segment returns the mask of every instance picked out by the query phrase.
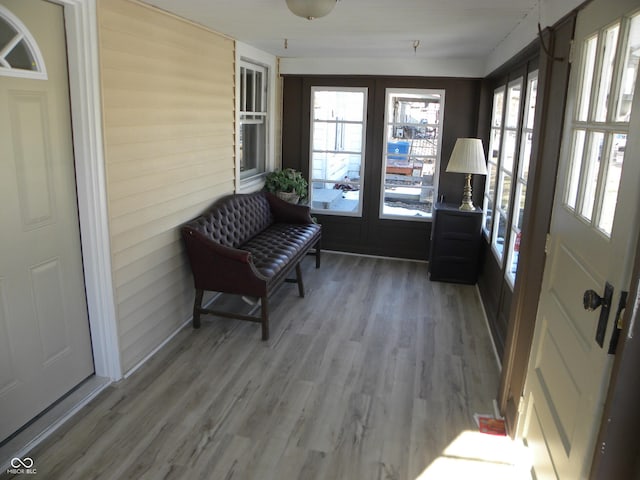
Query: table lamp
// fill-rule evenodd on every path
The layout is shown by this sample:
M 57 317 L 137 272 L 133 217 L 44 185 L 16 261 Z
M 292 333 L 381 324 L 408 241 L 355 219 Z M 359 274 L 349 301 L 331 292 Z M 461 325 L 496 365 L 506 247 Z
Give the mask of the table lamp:
M 445 172 L 458 173 L 464 173 L 466 178 L 465 183 L 462 202 L 459 209 L 465 211 L 473 211 L 477 209 L 472 202 L 472 195 L 471 180 L 472 174 L 486 175 L 487 173 L 485 157 L 481 139 L 475 138 L 458 138 L 455 145 Z

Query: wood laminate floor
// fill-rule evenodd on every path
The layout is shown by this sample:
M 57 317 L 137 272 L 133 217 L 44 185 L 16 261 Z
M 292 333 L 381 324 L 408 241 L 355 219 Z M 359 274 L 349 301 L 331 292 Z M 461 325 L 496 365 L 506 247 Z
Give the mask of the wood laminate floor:
M 476 449 L 485 449 L 499 438 L 477 433 L 472 414 L 492 412 L 499 374 L 475 287 L 428 281 L 427 264 L 332 254 L 324 255 L 322 268 L 316 271 L 312 257 L 302 262 L 307 296 L 299 299 L 296 286 L 285 284 L 273 299 L 271 340 L 262 343 L 258 324 L 204 317 L 201 330 L 186 328 L 134 375 L 108 388 L 29 455 L 37 468 L 37 478 L 50 479 L 332 479 L 378 479 L 459 478 L 447 464 L 459 460 L 469 463 L 476 475 L 491 465 L 505 468 L 487 478 L 509 478 L 509 459 L 487 460 L 455 450 L 464 439 L 483 437 Z M 491 455 L 502 447 L 489 448 Z

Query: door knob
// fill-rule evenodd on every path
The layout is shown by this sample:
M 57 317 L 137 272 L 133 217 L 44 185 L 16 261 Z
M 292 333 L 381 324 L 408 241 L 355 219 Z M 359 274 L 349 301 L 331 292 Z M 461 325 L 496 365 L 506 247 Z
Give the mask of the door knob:
M 591 289 L 584 291 L 583 301 L 583 305 L 585 310 L 591 311 L 595 310 L 601 306 L 604 300 L 598 293 Z
M 583 302 L 584 309 L 591 312 L 601 307 L 596 334 L 596 341 L 601 348 L 603 345 L 608 319 L 613 296 L 614 287 L 608 282 L 606 282 L 604 292 L 602 298 L 598 293 L 591 289 L 584 291 Z

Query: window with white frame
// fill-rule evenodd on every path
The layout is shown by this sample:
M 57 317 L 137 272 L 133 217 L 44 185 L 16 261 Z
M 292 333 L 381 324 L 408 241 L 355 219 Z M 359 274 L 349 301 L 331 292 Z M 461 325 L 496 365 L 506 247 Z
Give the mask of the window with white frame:
M 511 232 L 507 257 L 505 276 L 510 285 L 514 285 L 517 272 L 522 228 L 526 197 L 529 168 L 532 146 L 538 79 L 538 72 L 534 71 L 528 75 L 526 94 L 526 99 L 520 141 L 519 159 L 515 184 L 516 192 L 515 192 L 513 213 L 511 221 Z
M 504 105 L 505 87 L 503 86 L 494 91 L 489 148 L 489 153 L 487 163 L 487 168 L 486 185 L 483 203 L 483 232 L 488 239 L 491 231 L 495 199 L 495 193 L 497 180 L 498 164 L 501 148 L 502 128 Z
M 263 174 L 266 170 L 268 146 L 269 120 L 269 113 L 268 68 L 242 58 L 240 61 L 239 76 L 239 118 L 238 159 L 241 181 Z
M 362 216 L 362 201 L 363 175 L 365 163 L 365 144 L 368 88 L 330 87 L 311 87 L 310 188 L 310 202 L 313 211 L 325 214 L 356 216 Z
M 380 218 L 411 220 L 429 220 L 432 216 L 434 202 L 436 195 L 440 156 L 445 94 L 444 90 L 398 89 L 386 89 L 386 99 L 382 183 L 380 195 Z
M 529 167 L 533 143 L 533 135 L 538 82 L 538 70 L 529 73 L 525 82 L 523 77 L 519 77 L 494 90 L 489 152 L 488 168 L 483 207 L 483 232 L 499 265 L 504 269 L 505 279 L 510 287 L 514 287 L 518 266 L 519 252 L 529 173 Z
M 520 105 L 524 80 L 520 77 L 508 84 L 506 94 L 504 122 L 502 133 L 502 144 L 500 152 L 500 161 L 497 171 L 498 176 L 493 215 L 493 223 L 491 240 L 492 249 L 501 265 L 503 260 L 505 241 L 507 237 L 514 169 L 518 144 L 518 132 L 520 120 Z

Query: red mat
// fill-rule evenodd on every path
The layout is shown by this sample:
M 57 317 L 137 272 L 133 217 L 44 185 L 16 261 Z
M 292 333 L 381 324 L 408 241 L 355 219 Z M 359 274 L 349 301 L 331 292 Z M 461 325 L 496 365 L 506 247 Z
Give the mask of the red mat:
M 479 415 L 478 419 L 479 431 L 482 433 L 495 435 L 502 436 L 506 436 L 506 429 L 505 424 L 503 419 L 497 419 L 492 417 L 480 416 Z

